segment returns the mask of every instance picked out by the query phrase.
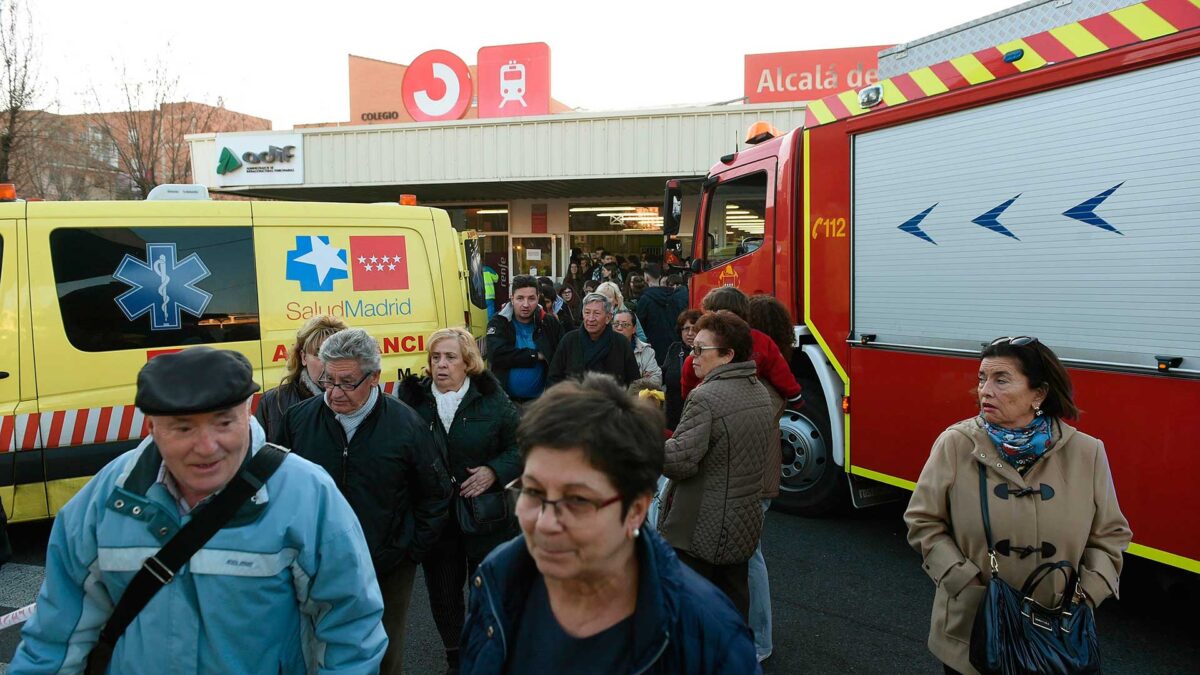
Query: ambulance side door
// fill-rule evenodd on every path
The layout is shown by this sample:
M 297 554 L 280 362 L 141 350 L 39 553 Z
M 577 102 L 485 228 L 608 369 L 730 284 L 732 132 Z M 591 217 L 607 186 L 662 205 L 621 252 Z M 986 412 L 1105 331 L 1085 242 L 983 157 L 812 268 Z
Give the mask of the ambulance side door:
M 138 372 L 151 357 L 197 345 L 240 351 L 257 369 L 261 369 L 257 289 L 249 204 L 242 202 L 166 201 L 94 203 L 83 202 L 33 203 L 28 208 L 31 295 L 40 423 L 39 443 L 43 450 L 49 515 L 53 515 L 99 468 L 147 435 L 148 420 L 133 406 Z

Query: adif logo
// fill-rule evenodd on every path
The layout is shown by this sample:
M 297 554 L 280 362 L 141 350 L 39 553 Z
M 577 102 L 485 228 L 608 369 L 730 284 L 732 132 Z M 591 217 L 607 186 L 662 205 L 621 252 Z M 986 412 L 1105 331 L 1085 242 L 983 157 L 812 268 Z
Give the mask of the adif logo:
M 219 159 L 216 171 L 220 176 L 236 170 L 242 166 L 242 162 L 238 160 L 237 156 L 227 147 L 223 147 Z

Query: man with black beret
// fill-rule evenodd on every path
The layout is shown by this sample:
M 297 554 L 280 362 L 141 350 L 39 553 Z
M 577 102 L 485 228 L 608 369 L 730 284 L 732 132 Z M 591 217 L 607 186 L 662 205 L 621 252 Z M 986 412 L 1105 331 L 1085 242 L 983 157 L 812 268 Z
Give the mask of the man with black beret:
M 325 471 L 300 457 L 288 455 L 266 482 L 139 612 L 115 646 L 109 672 L 377 672 L 387 644 L 382 624 L 383 603 L 363 534 L 353 511 Z M 262 429 L 250 414 L 250 398 L 258 389 L 250 362 L 241 353 L 198 347 L 153 358 L 139 373 L 135 403 L 149 421 L 150 437 L 103 468 L 57 515 L 47 550 L 46 575 L 34 617 L 26 624 L 11 669 L 19 673 L 80 672 L 101 630 L 137 571 L 222 490 L 266 444 Z

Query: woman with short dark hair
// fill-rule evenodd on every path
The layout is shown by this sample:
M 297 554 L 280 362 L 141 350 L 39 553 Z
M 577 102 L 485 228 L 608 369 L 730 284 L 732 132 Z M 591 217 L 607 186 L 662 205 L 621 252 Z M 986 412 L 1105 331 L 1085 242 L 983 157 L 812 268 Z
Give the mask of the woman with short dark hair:
M 693 343 L 693 366 L 700 383 L 685 402 L 682 416 L 672 438 L 666 441 L 664 475 L 670 480 L 657 527 L 684 562 L 724 591 L 745 619 L 749 613 L 748 562 L 757 547 L 763 522 L 760 500 L 765 455 L 763 449 L 772 436 L 778 441 L 778 428 L 771 409 L 770 396 L 758 378 L 751 352 L 753 344 L 748 324 L 729 310 L 705 314 L 696 325 L 698 332 Z
M 928 647 L 949 672 L 975 673 L 968 654 L 974 618 L 985 594 L 988 571 L 1019 589 L 1040 564 L 1064 561 L 1078 572 L 1077 588 L 1055 588 L 1053 581 L 1037 585 L 1032 598 L 1044 607 L 1054 607 L 1077 592 L 1092 608 L 1117 592 L 1124 552 L 1132 539 L 1129 526 L 1119 507 L 1103 443 L 1063 421 L 1078 416 L 1069 375 L 1053 351 L 1033 336 L 999 337 L 981 352 L 976 393 L 980 414 L 951 426 L 938 437 L 918 480 L 905 515 L 909 543 L 923 556 L 923 568 L 936 585 Z M 987 500 L 992 547 L 985 532 L 981 498 Z
M 696 332 L 695 325 L 703 314 L 701 310 L 692 308 L 681 311 L 676 320 L 676 333 L 680 339 L 668 346 L 662 367 L 665 392 L 665 411 L 667 428 L 672 430 L 676 428 L 682 413 L 683 401 L 681 390 L 681 381 L 685 359 L 691 352 Z
M 571 381 L 556 385 L 528 407 L 518 430 L 518 442 L 525 469 L 511 487 L 522 537 L 501 545 L 481 564 L 472 581 L 468 622 L 463 632 L 462 671 L 466 673 L 751 673 L 758 672 L 750 634 L 728 601 L 717 589 L 679 562 L 666 543 L 643 522 L 663 462 L 662 417 L 654 407 L 629 396 L 617 382 L 607 375 L 587 374 L 581 382 Z
M 799 410 L 804 404 L 800 386 L 791 370 L 790 366 L 771 337 L 761 331 L 751 328 L 752 357 L 756 364 L 759 377 L 777 391 L 791 409 Z M 702 300 L 702 308 L 705 312 L 730 311 L 744 321 L 748 320 L 750 307 L 748 298 L 743 292 L 732 286 L 724 286 L 711 289 Z M 688 356 L 682 372 L 682 394 L 685 399 L 699 382 L 691 362 L 696 357 Z

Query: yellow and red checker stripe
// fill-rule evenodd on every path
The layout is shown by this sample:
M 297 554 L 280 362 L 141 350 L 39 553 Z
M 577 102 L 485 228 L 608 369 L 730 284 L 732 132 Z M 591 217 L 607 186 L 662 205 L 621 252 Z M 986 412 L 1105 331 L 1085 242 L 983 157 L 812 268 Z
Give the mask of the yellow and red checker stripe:
M 88 445 L 140 439 L 148 435 L 148 420 L 134 405 L 110 406 L 4 416 L 0 421 L 0 453 L 15 450 L 19 451 Z M 385 393 L 394 396 L 398 383 L 394 381 L 380 384 Z M 262 394 L 255 394 L 252 403 L 252 410 L 257 407 Z
M 1074 59 L 1200 27 L 1200 0 L 1147 0 L 1123 8 L 969 54 L 880 81 L 883 91 L 883 102 L 869 109 L 860 108 L 856 90 L 845 91 L 808 103 L 805 126 L 810 128 L 883 108 L 933 96 Z M 1018 49 L 1025 51 L 1022 58 L 1012 64 L 1004 61 L 1005 54 Z

